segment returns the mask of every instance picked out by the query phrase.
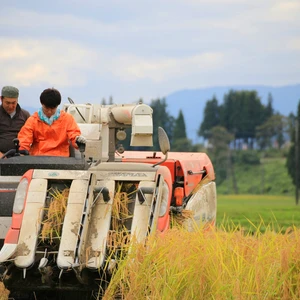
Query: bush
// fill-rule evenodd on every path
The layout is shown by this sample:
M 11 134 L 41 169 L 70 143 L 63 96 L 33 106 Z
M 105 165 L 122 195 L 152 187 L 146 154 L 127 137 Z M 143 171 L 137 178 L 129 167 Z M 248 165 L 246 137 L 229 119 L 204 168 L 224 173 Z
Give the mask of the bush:
M 280 150 L 273 148 L 271 148 L 262 152 L 262 156 L 265 158 L 282 158 L 287 156 L 287 150 L 285 149 Z
M 242 150 L 235 153 L 234 159 L 236 163 L 252 165 L 259 165 L 260 163 L 260 157 L 258 151 L 254 150 Z

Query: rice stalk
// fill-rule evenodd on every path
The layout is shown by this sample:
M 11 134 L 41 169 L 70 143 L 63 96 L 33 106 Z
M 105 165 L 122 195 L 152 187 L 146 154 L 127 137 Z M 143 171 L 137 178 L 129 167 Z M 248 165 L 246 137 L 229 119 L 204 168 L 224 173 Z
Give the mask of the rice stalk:
M 112 207 L 112 230 L 118 230 L 122 231 L 124 228 L 124 223 L 127 219 L 131 219 L 132 218 L 132 214 L 129 209 L 129 205 L 134 201 L 130 198 L 130 194 L 131 196 L 133 192 L 130 192 L 132 185 L 121 182 L 117 184 Z
M 172 213 L 171 216 L 171 227 L 180 227 L 184 226 L 185 221 L 189 219 L 192 219 L 194 215 L 194 212 L 190 210 L 183 209 L 180 213 Z
M 50 197 L 50 203 L 49 207 L 44 209 L 46 213 L 44 219 L 42 223 L 41 238 L 44 243 L 47 239 L 52 245 L 54 238 L 60 238 L 61 234 L 62 226 L 66 212 L 67 203 L 69 194 L 69 188 L 65 188 L 62 192 L 57 189 L 54 189 L 49 193 Z
M 112 207 L 111 228 L 107 236 L 108 258 L 106 262 L 105 270 L 108 266 L 110 261 L 116 259 L 119 261 L 125 258 L 128 252 L 129 247 L 129 243 L 131 238 L 130 232 L 127 228 L 131 228 L 131 223 L 133 216 L 133 211 L 134 199 L 133 195 L 135 195 L 136 191 L 136 187 L 134 183 L 117 182 Z
M 263 235 L 259 230 L 259 225 L 255 234 L 240 231 L 239 225 L 231 224 L 232 230 L 215 229 L 208 232 L 201 230 L 193 232 L 188 232 L 183 228 L 172 228 L 162 236 L 152 236 L 148 239 L 146 247 L 137 244 L 133 246 L 128 258 L 121 263 L 109 286 L 103 299 L 111 299 L 117 293 L 120 299 L 245 299 L 300 299 L 300 229 L 290 227 L 288 232 L 277 234 L 271 224 L 267 226 L 267 230 Z
M 8 300 L 9 298 L 10 291 L 6 289 L 3 283 L 1 281 L 0 283 L 0 300 Z

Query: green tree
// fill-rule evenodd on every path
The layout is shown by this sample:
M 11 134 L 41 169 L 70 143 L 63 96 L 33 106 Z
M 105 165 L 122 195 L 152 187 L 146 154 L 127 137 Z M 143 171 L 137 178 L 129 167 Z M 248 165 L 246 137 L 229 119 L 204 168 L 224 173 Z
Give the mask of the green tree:
M 287 123 L 288 123 L 287 127 L 288 127 L 287 131 L 289 136 L 289 140 L 292 141 L 293 139 L 293 137 L 295 133 L 294 128 L 295 130 L 295 125 L 296 119 L 297 117 L 292 113 L 290 113 L 287 118 Z
M 288 119 L 284 116 L 278 113 L 274 115 L 273 115 L 265 122 L 261 125 L 256 128 L 256 136 L 257 142 L 261 150 L 271 147 L 272 147 L 272 139 L 274 139 L 277 143 L 277 148 L 280 149 L 282 145 L 283 145 L 285 141 L 284 134 L 288 129 Z
M 187 138 L 186 131 L 186 129 L 184 117 L 182 110 L 180 109 L 177 119 L 176 118 L 173 132 L 173 140 L 185 138 Z
M 208 138 L 209 132 L 213 127 L 220 125 L 220 108 L 218 105 L 218 101 L 214 95 L 212 99 L 207 101 L 206 104 L 204 111 L 204 115 L 203 120 L 198 131 L 198 136 L 201 136 L 205 138 Z
M 266 108 L 261 102 L 260 98 L 258 96 L 256 91 L 235 91 L 231 90 L 228 94 L 225 94 L 224 98 L 224 102 L 221 106 L 221 125 L 224 127 L 235 136 L 235 146 L 238 141 L 238 148 L 241 148 L 241 143 L 243 142 L 247 144 L 250 148 L 253 148 L 253 145 L 256 131 L 256 127 L 262 124 L 265 120 L 266 113 L 265 112 Z
M 271 93 L 269 93 L 268 96 L 268 101 L 265 111 L 265 119 L 269 119 L 274 113 L 273 104 L 273 98 Z
M 234 136 L 228 132 L 226 128 L 219 126 L 217 126 L 210 129 L 208 141 L 209 142 L 208 147 L 209 155 L 213 163 L 216 175 L 216 183 L 219 184 L 223 181 L 229 176 L 229 172 L 232 171 L 231 157 L 229 145 L 234 138 Z M 230 158 L 230 163 L 228 162 Z
M 294 120 L 290 120 L 295 123 L 292 124 L 293 131 L 292 129 L 291 143 L 291 147 L 290 148 L 287 156 L 286 165 L 288 172 L 292 179 L 295 186 L 299 186 L 300 184 L 300 176 L 296 176 L 298 171 L 295 167 L 300 166 L 300 160 L 296 161 L 296 146 L 297 148 L 299 144 L 300 146 L 300 121 L 299 123 L 300 117 L 300 102 L 299 100 L 297 111 L 297 116 Z M 298 138 L 296 141 L 296 133 L 298 133 Z M 296 131 L 296 127 L 297 125 L 298 132 Z M 298 158 L 300 158 L 300 155 L 297 155 Z M 298 181 L 297 183 L 296 177 L 297 177 Z
M 192 150 L 192 145 L 191 141 L 187 138 L 185 122 L 183 113 L 181 109 L 180 108 L 179 114 L 175 122 L 174 126 L 173 135 L 171 147 L 172 151 L 176 151 L 178 152 L 183 151 L 188 152 Z

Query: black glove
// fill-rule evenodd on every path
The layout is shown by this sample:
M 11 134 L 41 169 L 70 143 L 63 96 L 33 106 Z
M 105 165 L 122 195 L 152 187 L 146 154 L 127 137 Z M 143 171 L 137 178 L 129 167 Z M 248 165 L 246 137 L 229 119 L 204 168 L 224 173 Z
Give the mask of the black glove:
M 86 138 L 80 135 L 81 136 L 77 136 L 76 138 L 76 142 L 84 144 L 86 144 Z

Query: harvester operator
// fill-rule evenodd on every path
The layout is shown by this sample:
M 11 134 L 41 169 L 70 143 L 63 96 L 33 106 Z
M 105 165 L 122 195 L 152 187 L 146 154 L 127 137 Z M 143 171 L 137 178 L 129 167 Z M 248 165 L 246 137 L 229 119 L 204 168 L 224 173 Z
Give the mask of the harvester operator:
M 65 156 L 66 157 L 70 156 L 70 143 L 76 149 L 78 149 L 77 142 L 86 144 L 86 139 L 81 134 L 81 132 L 73 116 L 65 111 L 61 111 L 58 107 L 61 102 L 61 93 L 56 89 L 52 88 L 48 88 L 41 93 L 40 98 L 41 108 L 31 116 L 28 119 L 18 134 L 20 145 L 20 150 L 28 150 L 31 155 Z

